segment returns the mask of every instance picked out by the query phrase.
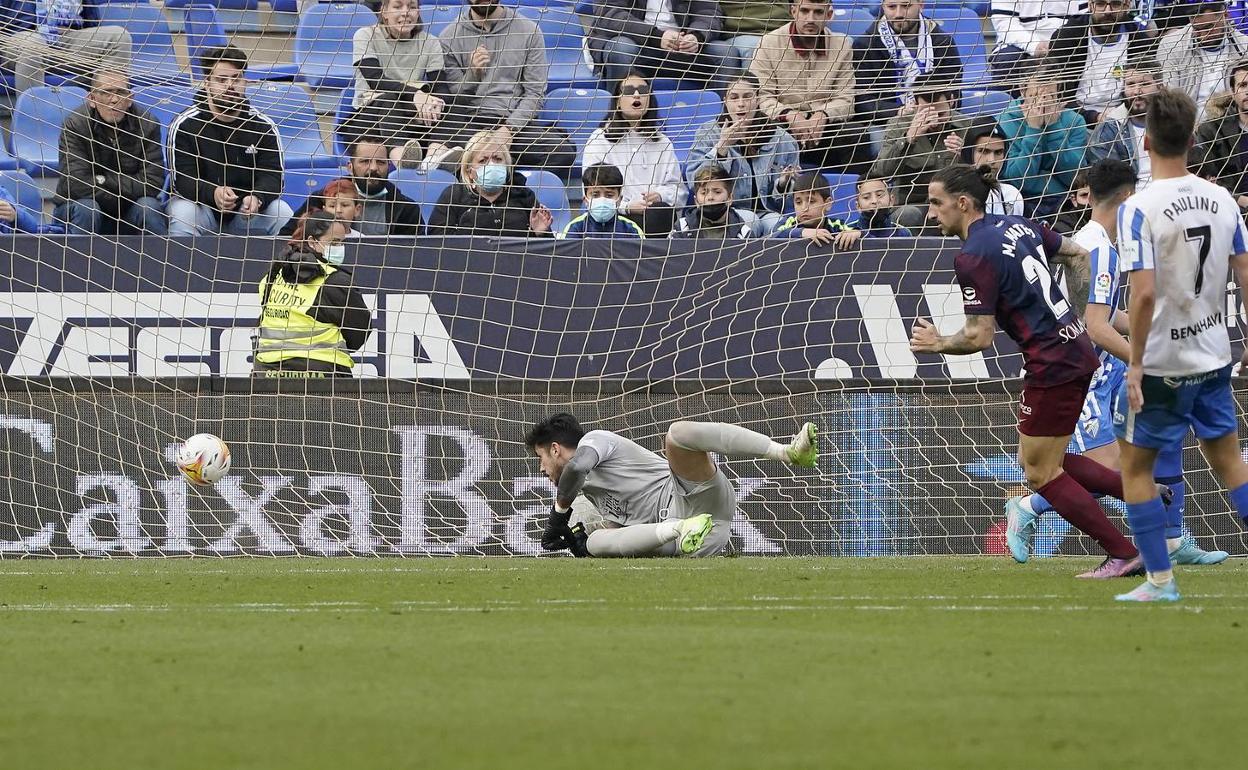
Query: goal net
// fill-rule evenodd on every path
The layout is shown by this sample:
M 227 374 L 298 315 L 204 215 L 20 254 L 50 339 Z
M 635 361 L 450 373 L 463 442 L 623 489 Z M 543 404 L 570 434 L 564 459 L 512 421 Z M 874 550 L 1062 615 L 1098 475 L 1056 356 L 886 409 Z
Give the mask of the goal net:
M 30 17 L 5 18 L 11 114 L 0 192 L 0 255 L 0 556 L 350 555 L 532 555 L 554 490 L 522 443 L 530 425 L 559 410 L 658 450 L 674 420 L 729 421 L 785 440 L 807 419 L 819 426 L 819 471 L 721 457 L 739 499 L 731 550 L 737 554 L 861 556 L 1004 553 L 1002 503 L 1026 488 L 1013 454 L 1021 358 L 1003 334 L 983 355 L 915 356 L 907 341 L 914 318 L 931 318 L 945 334 L 962 327 L 961 295 L 951 267 L 958 245 L 925 222 L 925 180 L 940 166 L 1001 155 L 1002 207 L 1018 207 L 1068 234 L 1088 221 L 1075 179 L 1093 145 L 1139 165 L 1132 95 L 1175 76 L 1201 100 L 1201 128 L 1239 110 L 1227 83 L 1237 59 L 1228 55 L 1176 73 L 1160 47 L 1173 35 L 1221 35 L 1248 54 L 1236 7 L 1199 14 L 1160 3 L 1093 3 L 1092 13 L 1119 13 L 1123 40 L 1062 55 L 1057 29 L 1089 10 L 1081 3 L 838 2 L 810 37 L 829 49 L 805 50 L 798 16 L 823 3 L 667 2 L 657 18 L 645 3 L 384 1 L 379 8 L 345 3 L 90 6 L 40 0 Z M 1187 451 L 1187 525 L 1205 547 L 1248 552 L 1224 495 L 1193 446 Z M 199 431 L 222 436 L 233 453 L 233 471 L 213 487 L 192 487 L 173 464 L 180 441 Z M 1095 545 L 1046 513 L 1035 544 L 1037 555 L 1098 553 Z M 1201 145 L 1200 171 L 1237 190 L 1243 159 L 1216 141 Z M 259 320 L 281 291 L 292 297 L 280 310 L 318 326 L 267 333 Z M 1228 283 L 1226 322 L 1236 340 L 1245 309 Z M 793 77 L 793 61 L 828 69 L 813 81 Z M 329 273 L 318 290 L 298 301 L 299 282 Z M 711 28 L 687 9 L 717 5 Z M 1023 6 L 1046 16 L 1067 5 L 1056 24 L 1027 17 Z

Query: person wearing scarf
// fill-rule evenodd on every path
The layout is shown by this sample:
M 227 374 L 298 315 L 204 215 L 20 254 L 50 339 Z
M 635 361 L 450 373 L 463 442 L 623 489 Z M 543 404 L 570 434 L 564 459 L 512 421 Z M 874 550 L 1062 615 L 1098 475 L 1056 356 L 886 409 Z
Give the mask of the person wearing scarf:
M 922 15 L 924 0 L 885 0 L 881 5 L 881 14 L 869 33 L 855 39 L 853 44 L 856 75 L 856 112 L 860 120 L 871 123 L 883 123 L 894 117 L 902 106 L 912 104 L 914 84 L 921 75 L 935 73 L 952 82 L 960 78 L 962 62 L 953 39 L 933 20 Z

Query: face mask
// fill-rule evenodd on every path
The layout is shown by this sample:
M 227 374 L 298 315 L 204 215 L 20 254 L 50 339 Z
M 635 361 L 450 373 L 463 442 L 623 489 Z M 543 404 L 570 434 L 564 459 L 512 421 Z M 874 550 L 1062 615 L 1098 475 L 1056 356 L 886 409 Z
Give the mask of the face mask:
M 708 221 L 717 222 L 724 219 L 728 211 L 728 202 L 721 202 L 719 203 L 703 204 L 700 209 L 704 220 Z
M 863 212 L 862 217 L 864 222 L 874 226 L 882 226 L 887 224 L 891 212 L 891 208 L 880 208 L 872 211 Z
M 345 245 L 338 243 L 328 245 L 324 247 L 323 255 L 325 259 L 330 265 L 337 266 L 341 266 L 345 259 Z
M 501 190 L 506 184 L 508 179 L 507 168 L 503 164 L 488 163 L 481 166 L 478 170 L 478 183 L 483 190 L 492 193 Z
M 604 224 L 610 221 L 616 214 L 616 202 L 608 198 L 599 197 L 591 199 L 588 209 L 592 219 L 600 224 Z

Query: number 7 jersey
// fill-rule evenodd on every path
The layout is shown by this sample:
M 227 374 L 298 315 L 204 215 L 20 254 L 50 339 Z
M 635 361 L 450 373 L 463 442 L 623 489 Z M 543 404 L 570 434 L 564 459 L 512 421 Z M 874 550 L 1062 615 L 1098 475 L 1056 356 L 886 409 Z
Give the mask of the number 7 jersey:
M 1232 361 L 1226 314 L 1226 287 L 1230 257 L 1248 252 L 1248 233 L 1234 198 L 1223 188 L 1191 174 L 1180 178 L 1154 180 L 1146 189 L 1131 196 L 1118 210 L 1119 264 L 1122 273 L 1154 269 L 1156 297 L 1152 323 L 1142 361 L 1144 373 L 1156 376 L 1189 376 L 1221 369 Z

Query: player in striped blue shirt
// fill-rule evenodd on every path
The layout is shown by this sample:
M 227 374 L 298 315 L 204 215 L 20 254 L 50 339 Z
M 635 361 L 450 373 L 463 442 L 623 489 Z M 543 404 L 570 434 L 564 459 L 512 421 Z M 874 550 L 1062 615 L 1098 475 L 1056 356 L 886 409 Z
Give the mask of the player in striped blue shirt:
M 1130 165 L 1120 161 L 1105 159 L 1091 166 L 1086 173 L 1092 197 L 1091 220 L 1073 239 L 1090 252 L 1088 274 L 1067 273 L 1070 294 L 1080 316 L 1084 318 L 1101 363 L 1092 380 L 1076 430 L 1067 451 L 1082 454 L 1115 471 L 1121 465 L 1112 423 L 1112 404 L 1124 382 L 1130 348 L 1126 338 L 1127 316 L 1118 310 L 1120 299 L 1120 280 L 1114 241 L 1117 236 L 1117 210 L 1135 190 L 1137 175 Z M 1173 544 L 1169 554 L 1173 562 L 1184 564 L 1217 564 L 1229 557 L 1226 551 L 1204 552 L 1183 529 L 1185 486 L 1182 474 L 1183 438 L 1160 452 L 1154 480 L 1168 488 L 1166 536 Z M 1040 494 L 1010 498 L 1006 504 L 1007 523 L 1006 540 L 1012 556 L 1019 562 L 1027 562 L 1040 515 L 1053 508 Z M 1115 577 L 1139 571 L 1139 565 L 1118 564 L 1110 557 L 1102 565 L 1080 577 L 1099 578 Z

